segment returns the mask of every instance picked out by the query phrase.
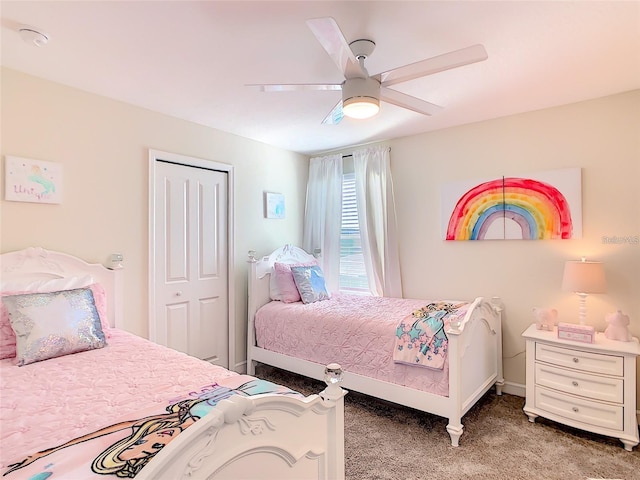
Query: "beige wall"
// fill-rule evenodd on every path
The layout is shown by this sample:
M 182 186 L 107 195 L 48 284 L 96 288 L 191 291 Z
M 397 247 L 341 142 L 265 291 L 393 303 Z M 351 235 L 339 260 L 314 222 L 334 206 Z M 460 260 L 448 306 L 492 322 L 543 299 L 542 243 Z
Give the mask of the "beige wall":
M 306 157 L 236 136 L 63 86 L 9 70 L 2 69 L 1 154 L 58 162 L 64 169 L 64 197 L 61 205 L 48 205 L 1 201 L 0 251 L 5 252 L 36 245 L 73 254 L 91 262 L 105 263 L 113 251 L 125 256 L 125 329 L 143 336 L 147 335 L 148 202 L 148 148 L 196 157 L 233 165 L 235 170 L 235 274 L 237 346 L 236 361 L 241 363 L 245 358 L 247 250 L 253 249 L 264 255 L 286 242 L 301 243 L 308 163 Z M 263 194 L 264 190 L 284 193 L 286 200 L 286 220 L 263 219 Z
M 525 344 L 520 334 L 533 322 L 532 307 L 557 307 L 561 321 L 577 323 L 578 297 L 560 290 L 564 261 L 581 257 L 604 261 L 608 284 L 608 294 L 589 296 L 587 302 L 588 322 L 602 331 L 606 326 L 603 316 L 619 307 L 630 316 L 632 333 L 640 338 L 640 244 L 604 244 L 602 236 L 640 236 L 640 89 L 633 92 L 389 141 L 399 227 L 402 276 L 405 296 L 423 298 L 470 298 L 476 296 L 500 296 L 505 306 L 504 327 L 505 376 L 508 381 L 525 384 Z M 583 235 L 581 239 L 549 241 L 503 241 L 443 242 L 440 225 L 440 188 L 447 182 L 517 174 L 567 167 L 582 167 Z
M 640 90 L 628 93 L 390 141 L 399 226 L 404 296 L 424 298 L 499 296 L 505 304 L 504 327 L 505 378 L 515 384 L 524 384 L 524 343 L 520 335 L 533 320 L 531 309 L 536 306 L 558 308 L 561 320 L 575 322 L 579 299 L 560 288 L 564 260 L 585 256 L 605 262 L 610 293 L 588 297 L 589 322 L 603 331 L 605 314 L 619 307 L 631 316 L 633 334 L 640 337 L 640 244 L 603 244 L 602 236 L 640 236 Z M 126 329 L 143 336 L 147 335 L 148 149 L 152 148 L 235 165 L 235 236 L 237 363 L 244 361 L 246 298 L 246 250 L 255 249 L 262 255 L 287 242 L 300 243 L 306 181 L 308 170 L 306 158 L 249 140 L 3 69 L 2 76 L 1 154 L 60 162 L 64 168 L 64 202 L 60 205 L 42 205 L 1 201 L 0 251 L 5 252 L 33 245 L 68 252 L 94 262 L 105 262 L 113 251 L 126 255 Z M 444 242 L 440 230 L 440 189 L 445 182 L 533 172 L 564 167 L 582 167 L 583 238 L 565 241 L 516 241 Z M 265 190 L 285 193 L 287 216 L 286 220 L 263 220 L 261 195 Z

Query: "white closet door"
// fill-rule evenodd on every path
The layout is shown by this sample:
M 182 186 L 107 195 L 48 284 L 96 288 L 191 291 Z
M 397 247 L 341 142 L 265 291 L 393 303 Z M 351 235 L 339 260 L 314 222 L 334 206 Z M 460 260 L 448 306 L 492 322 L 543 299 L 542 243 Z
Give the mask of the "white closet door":
M 229 348 L 228 257 L 227 232 L 228 174 L 223 172 L 161 161 L 157 161 L 155 173 L 155 327 L 155 341 L 175 349 L 228 368 Z

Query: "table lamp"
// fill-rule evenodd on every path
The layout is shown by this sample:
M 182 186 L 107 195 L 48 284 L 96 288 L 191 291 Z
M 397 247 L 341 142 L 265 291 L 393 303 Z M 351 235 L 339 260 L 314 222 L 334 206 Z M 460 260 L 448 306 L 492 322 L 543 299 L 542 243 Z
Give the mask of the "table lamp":
M 580 298 L 579 315 L 579 321 L 580 325 L 585 325 L 586 319 L 586 297 L 591 293 L 606 293 L 606 283 L 603 262 L 587 261 L 584 257 L 579 261 L 567 261 L 565 264 L 562 285 L 563 291 L 570 291 L 578 294 Z

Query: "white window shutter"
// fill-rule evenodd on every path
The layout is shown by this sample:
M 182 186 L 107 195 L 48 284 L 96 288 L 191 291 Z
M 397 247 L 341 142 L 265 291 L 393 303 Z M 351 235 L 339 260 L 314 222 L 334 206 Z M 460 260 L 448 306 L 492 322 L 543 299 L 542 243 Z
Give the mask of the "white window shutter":
M 340 248 L 340 278 L 339 283 L 340 291 L 354 293 L 370 294 L 361 246 L 361 242 L 355 193 L 355 177 L 354 173 L 343 174 L 342 205 L 342 218 Z

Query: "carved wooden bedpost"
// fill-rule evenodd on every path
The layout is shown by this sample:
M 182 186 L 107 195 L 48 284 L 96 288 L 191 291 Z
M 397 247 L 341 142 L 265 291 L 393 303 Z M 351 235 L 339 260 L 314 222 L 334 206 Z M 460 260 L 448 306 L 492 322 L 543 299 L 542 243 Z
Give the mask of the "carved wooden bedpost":
M 256 264 L 257 262 L 255 250 L 249 250 L 248 255 L 249 270 L 248 281 L 248 301 L 247 310 L 248 314 L 247 329 L 247 355 L 246 370 L 248 375 L 255 375 L 255 363 L 251 357 L 252 348 L 255 344 L 255 333 L 254 316 L 257 309 L 255 299 L 252 294 L 254 290 L 253 284 L 256 280 Z
M 502 395 L 502 389 L 504 385 L 503 367 L 502 338 L 502 318 L 503 304 L 500 297 L 495 296 L 491 298 L 490 303 L 497 316 L 497 320 L 498 324 L 495 329 L 497 337 L 496 341 L 497 349 L 497 369 L 498 377 L 495 384 L 497 395 Z
M 343 379 L 343 371 L 341 366 L 336 363 L 331 363 L 325 367 L 324 381 L 328 385 L 319 395 L 326 401 L 336 406 L 331 411 L 330 428 L 335 429 L 330 434 L 336 441 L 328 447 L 335 449 L 329 457 L 328 474 L 328 478 L 345 479 L 344 448 L 344 397 L 347 392 L 339 386 Z

